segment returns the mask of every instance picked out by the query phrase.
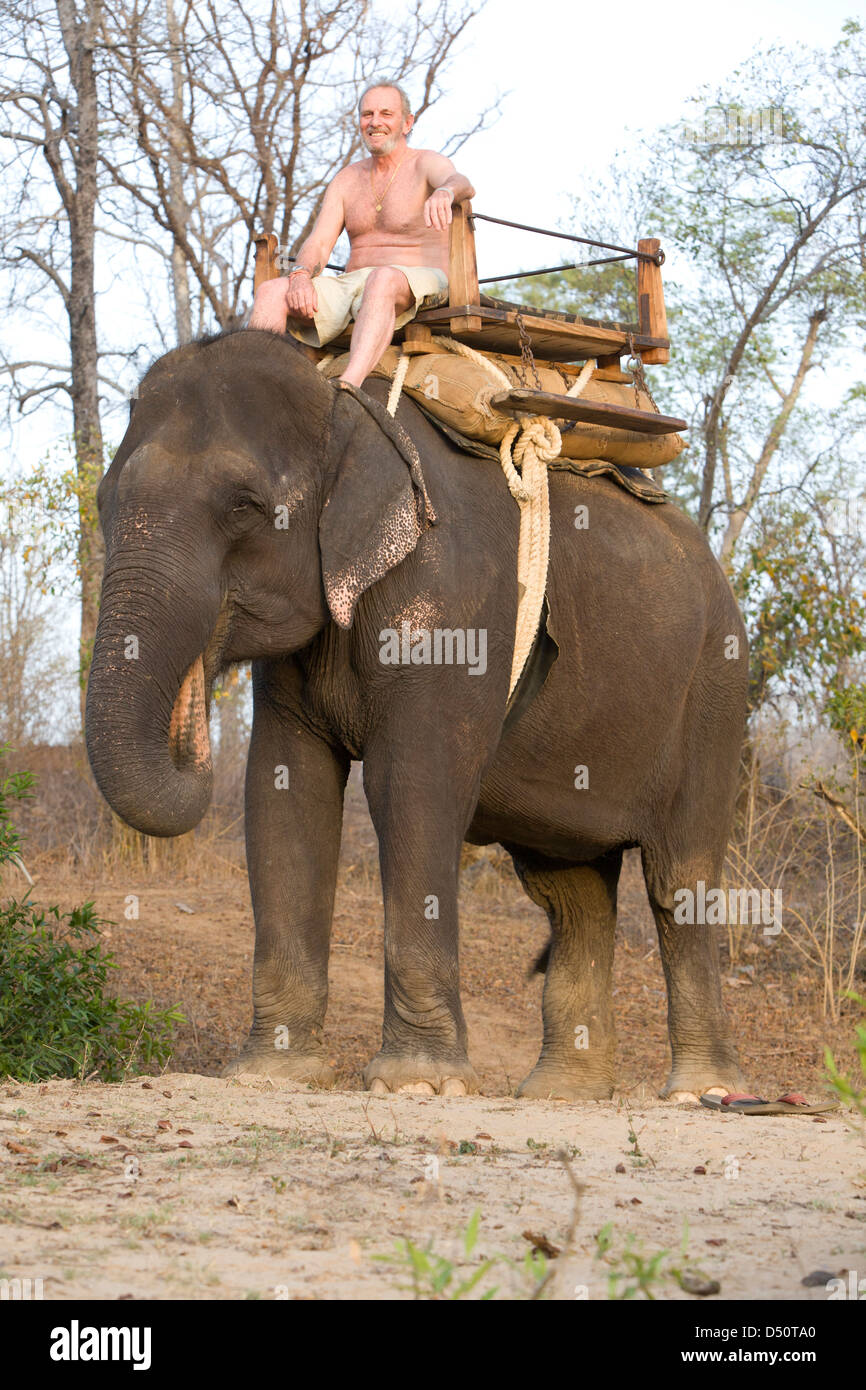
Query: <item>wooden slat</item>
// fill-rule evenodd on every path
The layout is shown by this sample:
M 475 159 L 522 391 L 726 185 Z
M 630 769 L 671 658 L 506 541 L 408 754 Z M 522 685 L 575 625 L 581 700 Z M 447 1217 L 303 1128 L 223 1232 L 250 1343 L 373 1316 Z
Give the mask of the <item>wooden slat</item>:
M 628 350 L 629 333 L 627 329 L 598 327 L 586 324 L 547 320 L 527 312 L 522 317 L 536 357 L 556 361 L 569 362 Z M 507 353 L 521 350 L 516 311 L 497 310 L 484 306 L 468 305 L 423 311 L 414 321 L 431 325 L 440 331 L 447 323 L 450 327 L 451 335 L 483 351 Z M 634 347 L 639 351 L 654 347 L 669 347 L 668 339 L 651 338 L 641 334 L 633 334 Z M 471 317 L 478 317 L 481 321 L 480 330 L 467 332 L 463 324 Z
M 474 230 L 471 221 L 471 202 L 467 200 L 453 205 L 449 244 L 449 305 L 477 305 L 480 295 L 475 248 Z M 481 320 L 477 315 L 471 314 L 462 318 L 460 326 L 464 332 L 477 332 L 481 327 Z M 451 326 L 455 332 L 455 322 Z
M 663 434 L 682 431 L 689 427 L 684 420 L 634 408 L 600 402 L 596 402 L 533 390 L 515 388 L 493 396 L 488 403 L 503 414 L 525 413 L 542 415 L 649 434 Z
M 276 255 L 279 243 L 276 235 L 271 233 L 258 236 L 253 240 L 256 248 L 255 255 L 254 286 L 254 293 L 263 282 L 278 277 L 279 271 L 276 262 Z
M 660 266 L 650 261 L 637 259 L 637 286 L 639 322 L 642 334 L 658 338 L 667 338 L 667 322 Z M 666 364 L 670 358 L 668 347 L 654 347 L 640 353 L 644 364 Z M 657 254 L 660 248 L 660 241 L 654 237 L 638 240 L 638 251 L 653 255 Z

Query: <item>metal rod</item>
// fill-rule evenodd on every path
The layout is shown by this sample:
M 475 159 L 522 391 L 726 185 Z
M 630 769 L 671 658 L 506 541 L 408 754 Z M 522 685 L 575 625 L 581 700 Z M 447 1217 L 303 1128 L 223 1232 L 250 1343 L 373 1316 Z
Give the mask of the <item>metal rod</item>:
M 324 268 L 334 270 L 342 273 L 345 269 L 345 266 L 332 264 L 327 262 Z M 297 259 L 296 257 L 286 256 L 285 261 L 289 263 L 294 263 Z
M 516 229 L 606 249 L 623 253 L 625 257 L 642 259 L 658 264 L 657 256 L 616 245 L 551 230 L 514 222 L 473 211 L 471 215 L 473 219 L 477 218 L 482 220 Z M 657 255 L 663 255 L 660 251 Z
M 545 274 L 616 262 L 620 262 L 631 258 L 628 254 L 590 260 L 579 263 L 572 263 L 539 269 L 529 272 L 517 272 L 510 275 L 502 275 L 480 279 L 479 284 L 487 284 L 514 279 L 528 278 Z

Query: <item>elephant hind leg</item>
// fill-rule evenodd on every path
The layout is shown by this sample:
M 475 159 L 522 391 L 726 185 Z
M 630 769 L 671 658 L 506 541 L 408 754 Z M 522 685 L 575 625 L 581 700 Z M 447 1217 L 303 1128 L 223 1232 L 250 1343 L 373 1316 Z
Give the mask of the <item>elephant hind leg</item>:
M 610 1098 L 614 1083 L 614 1035 L 611 988 L 616 912 L 616 895 L 622 851 L 614 851 L 589 864 L 565 865 L 519 849 L 509 847 L 519 877 L 528 896 L 546 911 L 551 925 L 551 941 L 535 965 L 545 971 L 543 1002 L 543 1045 L 537 1065 L 518 1089 L 518 1096 L 582 1101 Z
M 669 1034 L 672 1058 L 670 1077 L 661 1093 L 663 1099 L 678 1100 L 694 1099 L 708 1090 L 747 1090 L 722 999 L 717 934 L 720 927 L 693 919 L 702 915 L 699 908 L 708 891 L 721 885 L 725 846 L 717 844 L 711 849 L 701 848 L 688 852 L 683 844 L 674 855 L 659 844 L 643 848 L 642 855 L 648 895 L 657 926 L 661 959 L 667 985 Z M 682 907 L 690 901 L 696 906 L 692 914 Z M 693 896 L 683 898 L 684 888 Z M 676 920 L 691 915 L 692 921 Z

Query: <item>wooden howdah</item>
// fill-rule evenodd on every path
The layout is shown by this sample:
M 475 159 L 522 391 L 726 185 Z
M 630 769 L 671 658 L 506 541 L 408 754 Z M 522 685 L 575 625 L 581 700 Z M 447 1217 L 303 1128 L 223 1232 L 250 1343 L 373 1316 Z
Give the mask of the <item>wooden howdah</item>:
M 472 207 L 468 200 L 454 206 L 449 245 L 448 303 L 419 311 L 411 322 L 393 336 L 409 354 L 436 351 L 433 336 L 442 333 L 485 353 L 521 361 L 521 324 L 538 365 L 554 365 L 571 375 L 588 358 L 597 358 L 596 376 L 610 381 L 630 381 L 632 377 L 621 370 L 621 358 L 634 356 L 646 365 L 669 362 L 670 349 L 660 263 L 663 259 L 658 238 L 639 240 L 636 281 L 637 321 L 631 324 L 545 313 L 529 306 L 524 309 L 488 302 L 479 289 Z M 580 401 L 544 392 L 512 390 L 494 398 L 497 408 L 506 412 L 541 414 L 655 434 L 683 431 L 687 422 L 647 411 Z M 255 287 L 279 274 L 277 237 L 272 232 L 255 237 Z M 351 343 L 351 327 L 327 348 L 327 352 L 345 352 Z

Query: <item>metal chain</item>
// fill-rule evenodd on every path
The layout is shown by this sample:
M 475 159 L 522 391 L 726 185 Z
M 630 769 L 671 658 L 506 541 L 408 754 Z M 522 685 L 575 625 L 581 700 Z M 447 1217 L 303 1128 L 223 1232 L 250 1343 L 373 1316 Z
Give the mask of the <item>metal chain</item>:
M 644 374 L 642 359 L 635 349 L 633 335 L 630 331 L 628 337 L 628 344 L 630 356 L 626 363 L 626 370 L 632 374 L 635 396 L 635 406 L 640 410 L 640 389 L 647 396 L 656 412 L 660 413 Z
M 516 323 L 519 331 L 521 350 L 521 363 L 523 369 L 531 369 L 536 383 L 536 389 L 543 390 L 542 384 L 536 366 L 529 336 L 526 329 L 522 314 L 518 311 L 516 315 Z M 521 372 L 521 386 L 526 387 L 527 383 L 525 373 Z

